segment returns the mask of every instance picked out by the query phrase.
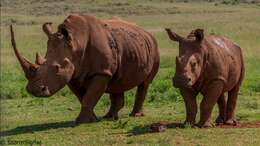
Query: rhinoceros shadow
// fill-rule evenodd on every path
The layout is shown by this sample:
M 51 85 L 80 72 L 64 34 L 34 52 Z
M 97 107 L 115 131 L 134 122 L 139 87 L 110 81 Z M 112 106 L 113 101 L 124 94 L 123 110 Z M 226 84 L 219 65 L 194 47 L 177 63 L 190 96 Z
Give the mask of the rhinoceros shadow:
M 137 126 L 132 129 L 129 131 L 128 132 L 128 136 L 141 135 L 149 133 L 153 133 L 158 132 L 160 131 L 155 131 L 152 127 L 151 129 L 152 125 L 157 124 L 159 123 L 153 123 L 151 124 L 150 124 L 142 126 Z M 181 128 L 185 128 L 185 125 L 182 123 L 164 123 L 159 125 L 163 125 L 165 128 L 166 129 L 172 128 L 175 129 Z
M 70 127 L 74 127 L 76 126 L 75 121 L 64 121 L 60 122 L 51 123 L 41 124 L 29 125 L 17 127 L 16 128 L 4 131 L 1 131 L 0 134 L 1 137 L 8 136 L 17 135 L 21 134 L 32 133 L 36 132 L 49 130 L 52 129 L 66 128 Z

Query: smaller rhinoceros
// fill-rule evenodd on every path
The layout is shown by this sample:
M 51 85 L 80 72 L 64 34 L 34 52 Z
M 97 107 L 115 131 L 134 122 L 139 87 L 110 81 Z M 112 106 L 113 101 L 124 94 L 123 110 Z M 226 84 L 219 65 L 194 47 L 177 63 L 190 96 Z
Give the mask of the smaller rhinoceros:
M 77 123 L 82 123 L 93 122 L 97 120 L 96 116 L 94 112 L 94 108 L 101 96 L 105 93 L 109 93 L 111 102 L 110 109 L 104 118 L 110 118 L 117 119 L 119 110 L 124 106 L 124 92 L 137 86 L 137 92 L 134 107 L 130 115 L 133 116 L 143 116 L 142 108 L 149 85 L 152 81 L 158 71 L 160 59 L 158 46 L 154 36 L 144 30 L 136 25 L 122 20 L 118 18 L 116 19 L 103 20 L 90 15 L 70 15 L 65 19 L 63 23 L 58 26 L 58 32 L 52 32 L 51 22 L 43 24 L 43 30 L 48 37 L 47 50 L 46 54 L 44 58 L 37 54 L 35 64 L 30 62 L 20 55 L 16 47 L 13 30 L 11 26 L 12 44 L 16 55 L 25 73 L 28 83 L 26 88 L 28 92 L 35 96 L 40 97 L 45 96 L 47 97 L 52 95 L 62 88 L 67 85 L 78 98 L 81 104 L 81 111 L 76 120 Z
M 205 37 L 202 29 L 197 29 L 193 31 L 185 38 L 173 32 L 169 29 L 166 29 L 168 35 L 171 40 L 179 42 L 179 54 L 176 58 L 176 72 L 173 78 L 173 84 L 177 89 L 178 87 L 184 99 L 186 110 L 186 123 L 193 125 L 195 124 L 197 109 L 196 97 L 199 92 L 204 96 L 200 105 L 200 120 L 198 124 L 199 127 L 209 127 L 214 126 L 210 120 L 212 110 L 215 104 L 218 103 L 219 109 L 219 115 L 215 122 L 219 124 L 236 124 L 234 111 L 236 106 L 237 97 L 244 74 L 244 66 L 242 52 L 241 48 L 228 39 L 227 38 L 215 35 L 210 35 Z M 228 100 L 226 100 L 223 93 L 228 92 Z

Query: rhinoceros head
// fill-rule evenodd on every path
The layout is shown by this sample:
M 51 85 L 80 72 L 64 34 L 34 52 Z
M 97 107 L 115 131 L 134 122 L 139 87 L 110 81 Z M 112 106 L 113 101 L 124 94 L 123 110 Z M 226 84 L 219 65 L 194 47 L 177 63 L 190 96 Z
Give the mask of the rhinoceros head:
M 203 55 L 202 46 L 201 44 L 204 37 L 203 30 L 201 29 L 197 29 L 193 31 L 189 34 L 187 38 L 185 38 L 173 32 L 169 29 L 166 29 L 167 32 L 170 39 L 179 43 L 179 56 L 176 56 L 176 70 L 175 74 L 173 78 L 173 85 L 178 88 L 179 87 L 192 87 L 196 82 L 200 76 L 202 70 L 203 64 Z
M 43 26 L 43 30 L 48 37 L 47 51 L 45 57 L 41 57 L 39 53 L 36 53 L 36 59 L 35 63 L 32 63 L 25 58 L 21 55 L 16 47 L 16 45 L 14 37 L 14 33 L 10 25 L 11 33 L 11 40 L 14 51 L 17 58 L 24 72 L 27 79 L 28 79 L 28 83 L 26 88 L 29 93 L 35 96 L 40 97 L 47 97 L 52 95 L 65 86 L 67 82 L 71 79 L 74 71 L 74 66 L 71 60 L 72 56 L 70 51 L 71 49 L 70 39 L 66 30 L 61 30 L 56 33 L 52 33 L 51 23 L 45 23 Z

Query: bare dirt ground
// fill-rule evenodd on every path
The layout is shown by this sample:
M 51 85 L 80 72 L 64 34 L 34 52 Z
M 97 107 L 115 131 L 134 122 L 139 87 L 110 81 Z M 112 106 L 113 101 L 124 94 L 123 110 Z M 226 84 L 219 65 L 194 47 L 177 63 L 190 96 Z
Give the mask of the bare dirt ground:
M 217 125 L 216 128 L 260 128 L 260 121 L 255 121 L 257 122 L 249 122 L 237 123 L 237 125 L 233 126 L 235 125 Z
M 146 126 L 149 127 L 151 133 L 152 132 L 162 132 L 169 128 L 185 128 L 185 125 L 181 123 L 170 123 L 164 122 L 161 122 L 157 123 L 153 123 L 149 125 Z M 227 125 L 223 124 L 217 125 L 214 127 L 212 128 L 260 128 L 260 121 L 257 121 L 253 122 L 241 122 L 241 123 L 239 122 L 235 125 Z

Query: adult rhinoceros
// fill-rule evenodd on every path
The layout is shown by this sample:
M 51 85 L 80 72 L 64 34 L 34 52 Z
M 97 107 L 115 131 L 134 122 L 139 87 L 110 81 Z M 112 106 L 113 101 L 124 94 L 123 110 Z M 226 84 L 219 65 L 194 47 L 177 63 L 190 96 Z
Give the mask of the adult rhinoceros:
M 201 127 L 209 127 L 213 126 L 210 120 L 211 113 L 214 105 L 218 102 L 219 108 L 219 115 L 216 121 L 219 124 L 236 124 L 235 117 L 235 110 L 238 92 L 244 75 L 244 65 L 242 51 L 240 47 L 228 39 L 224 37 L 216 35 L 212 35 L 204 36 L 204 33 L 202 29 L 196 29 L 189 34 L 187 38 L 181 36 L 173 32 L 169 29 L 166 30 L 170 39 L 179 43 L 179 54 L 176 58 L 176 72 L 173 81 L 175 87 L 179 88 L 184 100 L 186 108 L 186 123 L 194 124 L 196 119 L 197 109 L 196 97 L 199 92 L 204 96 L 200 105 L 200 120 L 198 124 Z M 226 100 L 223 93 L 228 92 L 228 100 Z
M 134 24 L 118 19 L 102 20 L 90 15 L 71 15 L 66 18 L 64 22 L 58 26 L 58 32 L 52 32 L 51 22 L 43 24 L 43 30 L 48 37 L 47 50 L 46 54 L 44 58 L 37 53 L 36 56 L 36 64 L 30 62 L 20 55 L 16 47 L 13 30 L 11 25 L 12 45 L 14 49 L 16 56 L 20 63 L 28 80 L 27 91 L 33 95 L 39 97 L 47 97 L 52 95 L 62 88 L 67 85 L 78 98 L 81 104 L 81 111 L 79 115 L 76 119 L 76 123 L 82 123 L 93 122 L 97 120 L 96 116 L 93 110 L 101 96 L 105 93 L 109 93 L 111 102 L 110 110 L 104 117 L 118 119 L 118 111 L 124 106 L 124 92 L 137 86 L 137 92 L 134 107 L 130 115 L 133 116 L 143 116 L 142 108 L 149 84 L 150 84 L 157 72 L 159 67 L 159 53 L 157 43 L 154 37 L 149 33 Z

